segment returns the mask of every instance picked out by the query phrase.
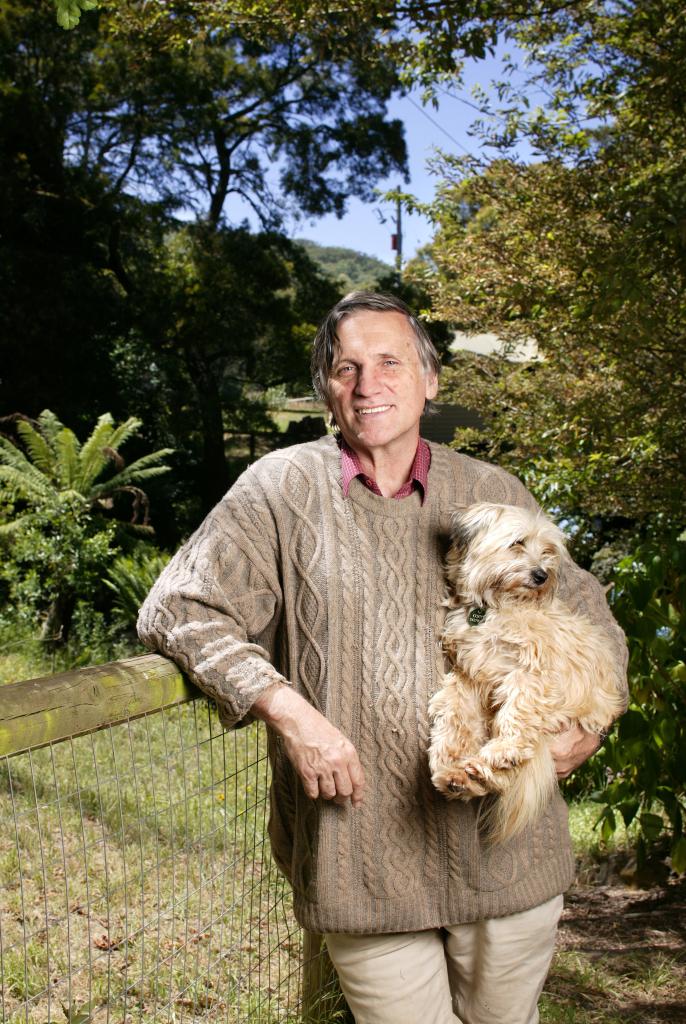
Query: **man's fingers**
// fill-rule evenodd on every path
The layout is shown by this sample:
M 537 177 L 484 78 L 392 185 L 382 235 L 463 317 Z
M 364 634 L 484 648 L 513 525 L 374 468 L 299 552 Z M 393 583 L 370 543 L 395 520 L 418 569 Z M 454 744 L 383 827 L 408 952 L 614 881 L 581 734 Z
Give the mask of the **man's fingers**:
M 348 801 L 352 793 L 353 788 L 348 771 L 344 770 L 340 771 L 335 771 L 333 775 L 333 781 L 335 785 L 335 793 L 333 798 L 335 803 L 341 806 L 345 805 Z
M 301 771 L 300 775 L 304 791 L 307 797 L 311 799 L 315 799 L 320 795 L 319 780 L 317 775 L 311 774 Z
M 352 785 L 351 798 L 352 807 L 357 807 L 362 803 L 365 786 L 365 779 L 364 772 L 358 758 L 357 753 L 349 766 L 349 774 Z
M 337 796 L 338 788 L 334 776 L 330 774 L 320 774 L 318 780 L 319 796 L 327 800 L 332 800 Z
M 262 708 L 263 717 L 283 737 L 285 752 L 301 779 L 304 791 L 309 798 L 332 800 L 341 805 L 351 800 L 354 807 L 361 803 L 364 777 L 357 752 L 353 744 L 323 716 L 297 695 L 279 690 L 275 698 L 285 702 L 285 709 Z M 298 714 L 293 713 L 293 704 Z
M 596 734 L 587 732 L 576 724 L 556 735 L 551 743 L 550 748 L 558 778 L 562 779 L 566 778 L 598 749 L 599 745 L 599 738 Z

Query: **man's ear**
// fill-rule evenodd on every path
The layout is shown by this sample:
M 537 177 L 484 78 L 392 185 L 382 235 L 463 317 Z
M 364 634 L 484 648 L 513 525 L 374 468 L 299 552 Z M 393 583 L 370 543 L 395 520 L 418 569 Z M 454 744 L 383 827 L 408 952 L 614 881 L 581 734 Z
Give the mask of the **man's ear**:
M 425 394 L 426 400 L 433 400 L 436 396 L 438 392 L 438 377 L 434 372 L 426 376 L 426 389 Z

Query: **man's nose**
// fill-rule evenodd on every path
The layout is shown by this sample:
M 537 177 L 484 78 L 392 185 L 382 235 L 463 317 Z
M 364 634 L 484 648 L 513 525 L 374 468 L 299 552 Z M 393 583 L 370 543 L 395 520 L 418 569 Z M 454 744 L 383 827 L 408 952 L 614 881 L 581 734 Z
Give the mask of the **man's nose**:
M 374 393 L 378 385 L 378 379 L 375 369 L 372 367 L 359 366 L 356 381 L 355 389 L 358 394 L 363 395 Z

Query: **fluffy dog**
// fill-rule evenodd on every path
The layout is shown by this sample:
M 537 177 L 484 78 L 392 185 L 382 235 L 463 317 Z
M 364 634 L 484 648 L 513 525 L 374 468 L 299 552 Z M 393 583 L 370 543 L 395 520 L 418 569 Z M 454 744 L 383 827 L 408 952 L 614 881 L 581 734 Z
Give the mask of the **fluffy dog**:
M 623 709 L 605 633 L 586 617 L 572 612 L 556 595 L 560 567 L 567 558 L 562 532 L 547 518 L 519 507 L 481 503 L 453 513 L 453 540 L 447 557 L 448 607 L 442 645 L 452 667 L 429 705 L 432 727 L 429 758 L 433 784 L 448 798 L 469 799 L 496 793 L 497 798 L 487 804 L 484 818 L 490 841 L 501 842 L 522 830 L 541 813 L 556 787 L 556 771 L 548 746 L 554 734 L 576 722 L 589 732 L 602 734 Z

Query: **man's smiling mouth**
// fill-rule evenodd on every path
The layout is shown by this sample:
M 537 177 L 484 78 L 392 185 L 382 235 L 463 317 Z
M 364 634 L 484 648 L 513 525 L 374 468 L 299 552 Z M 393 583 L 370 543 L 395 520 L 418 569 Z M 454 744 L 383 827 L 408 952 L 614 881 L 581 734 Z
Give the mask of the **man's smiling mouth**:
M 364 408 L 359 408 L 355 411 L 361 415 L 369 415 L 381 413 L 387 411 L 392 407 L 389 405 L 380 405 L 380 406 Z

